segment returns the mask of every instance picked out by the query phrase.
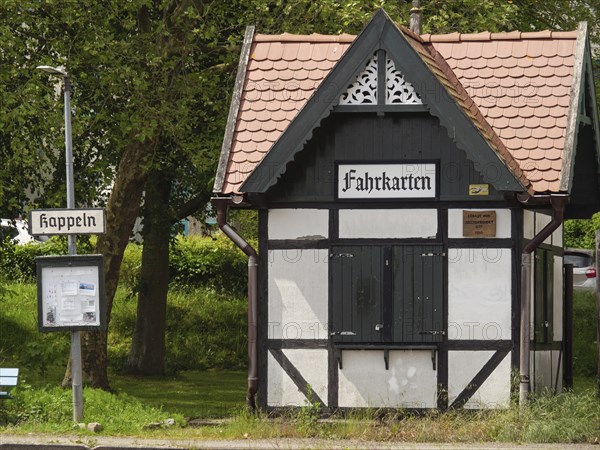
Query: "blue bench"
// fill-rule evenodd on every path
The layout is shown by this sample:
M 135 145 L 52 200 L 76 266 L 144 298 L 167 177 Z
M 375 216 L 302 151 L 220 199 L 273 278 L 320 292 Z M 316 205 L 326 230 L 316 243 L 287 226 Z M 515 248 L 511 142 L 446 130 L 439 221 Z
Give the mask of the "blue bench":
M 9 389 L 15 387 L 18 381 L 19 368 L 0 368 L 0 400 L 11 399 L 12 397 L 8 391 Z

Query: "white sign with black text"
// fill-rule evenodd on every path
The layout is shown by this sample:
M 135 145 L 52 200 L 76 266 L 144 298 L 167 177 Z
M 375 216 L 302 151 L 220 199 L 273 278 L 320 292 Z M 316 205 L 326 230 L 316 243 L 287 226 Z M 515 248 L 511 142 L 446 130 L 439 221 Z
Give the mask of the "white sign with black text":
M 341 199 L 410 199 L 435 198 L 437 193 L 436 178 L 436 163 L 392 163 L 388 164 L 340 163 L 337 167 L 338 172 L 337 197 Z
M 30 234 L 35 235 L 83 234 L 103 234 L 105 231 L 105 210 L 101 208 L 94 208 L 92 209 L 56 209 L 34 210 L 30 211 L 29 216 L 29 224 Z

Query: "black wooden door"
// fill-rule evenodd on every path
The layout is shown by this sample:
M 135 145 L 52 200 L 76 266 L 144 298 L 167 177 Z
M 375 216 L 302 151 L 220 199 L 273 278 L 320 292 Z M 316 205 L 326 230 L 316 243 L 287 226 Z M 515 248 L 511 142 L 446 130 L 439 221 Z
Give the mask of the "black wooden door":
M 333 320 L 332 329 L 334 342 L 357 343 L 381 342 L 382 336 L 381 324 L 382 292 L 382 248 L 378 246 L 370 246 L 353 246 L 333 247 L 330 261 L 332 269 L 333 287 Z
M 416 343 L 439 342 L 443 340 L 443 250 L 441 245 L 400 245 L 394 246 L 358 245 L 333 247 L 331 257 L 333 322 L 331 328 L 333 341 L 341 343 Z
M 444 255 L 442 245 L 412 245 L 410 246 L 394 246 L 393 251 L 393 293 L 392 312 L 393 316 L 392 339 L 396 342 L 440 342 L 443 338 L 443 287 L 443 267 Z

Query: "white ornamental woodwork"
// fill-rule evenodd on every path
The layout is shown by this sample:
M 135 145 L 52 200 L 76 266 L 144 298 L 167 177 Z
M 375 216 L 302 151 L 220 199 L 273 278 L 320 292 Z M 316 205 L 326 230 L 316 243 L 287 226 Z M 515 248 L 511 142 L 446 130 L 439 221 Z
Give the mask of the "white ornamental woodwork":
M 373 104 L 377 104 L 377 55 L 376 53 L 368 63 L 364 71 L 358 75 L 356 81 L 348 87 L 347 91 L 340 96 L 339 104 L 344 105 Z
M 393 61 L 387 58 L 386 65 L 386 104 L 422 104 L 420 97 L 415 91 L 413 85 L 405 80 L 401 72 L 396 69 Z
M 376 105 L 378 102 L 378 62 L 377 53 L 368 62 L 363 72 L 358 75 L 355 82 L 350 85 L 345 93 L 340 96 L 339 105 Z M 386 58 L 385 63 L 386 64 L 385 71 L 386 76 L 385 83 L 386 91 L 384 99 L 387 105 L 417 105 L 422 104 L 421 98 L 415 90 L 413 85 L 405 80 L 401 72 L 397 70 L 393 61 Z

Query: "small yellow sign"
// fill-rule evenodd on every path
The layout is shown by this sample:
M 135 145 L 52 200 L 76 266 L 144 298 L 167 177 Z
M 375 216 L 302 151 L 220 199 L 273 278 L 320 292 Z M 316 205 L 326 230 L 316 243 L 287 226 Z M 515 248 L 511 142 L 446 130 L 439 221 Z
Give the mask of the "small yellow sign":
M 489 195 L 489 185 L 487 184 L 470 184 L 469 187 L 469 195 L 472 196 L 485 196 Z

